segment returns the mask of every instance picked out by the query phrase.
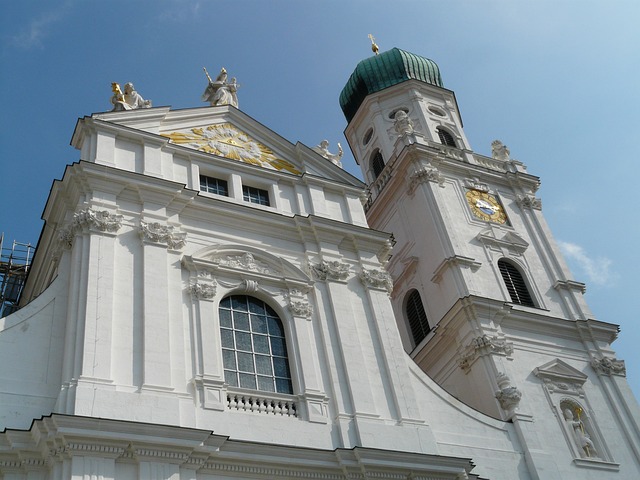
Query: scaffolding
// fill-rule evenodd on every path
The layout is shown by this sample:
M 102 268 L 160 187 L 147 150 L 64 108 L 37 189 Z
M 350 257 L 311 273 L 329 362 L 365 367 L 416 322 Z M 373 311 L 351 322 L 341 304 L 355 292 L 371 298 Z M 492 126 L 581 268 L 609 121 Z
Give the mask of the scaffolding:
M 0 234 L 0 318 L 8 315 L 18 310 L 18 305 L 21 293 L 23 289 L 33 254 L 35 249 L 33 245 L 13 241 L 11 247 L 4 247 L 4 234 Z

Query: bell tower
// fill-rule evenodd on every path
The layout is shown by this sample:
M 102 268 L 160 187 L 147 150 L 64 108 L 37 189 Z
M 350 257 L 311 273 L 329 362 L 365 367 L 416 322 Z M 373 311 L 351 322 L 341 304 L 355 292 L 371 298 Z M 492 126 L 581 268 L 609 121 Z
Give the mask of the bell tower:
M 405 349 L 419 366 L 450 393 L 486 414 L 509 419 L 517 408 L 534 413 L 525 404 L 540 401 L 542 380 L 533 370 L 558 360 L 581 372 L 594 362 L 615 358 L 609 344 L 616 336 L 617 326 L 595 320 L 583 298 L 584 285 L 573 280 L 544 219 L 541 201 L 536 195 L 540 178 L 528 173 L 524 164 L 510 157 L 509 150 L 500 141 L 493 142 L 491 157 L 475 153 L 467 141 L 454 92 L 445 88 L 437 65 L 433 61 L 396 48 L 360 61 L 340 95 L 340 103 L 348 123 L 345 134 L 369 189 L 365 209 L 370 227 L 393 233 L 396 242 L 387 266 L 394 283 L 392 303 Z

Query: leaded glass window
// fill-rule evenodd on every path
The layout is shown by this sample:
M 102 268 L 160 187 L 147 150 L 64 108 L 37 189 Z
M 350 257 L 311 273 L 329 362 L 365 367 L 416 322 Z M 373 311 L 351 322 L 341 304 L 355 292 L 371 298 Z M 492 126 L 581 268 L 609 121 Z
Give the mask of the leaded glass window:
M 285 334 L 282 322 L 274 310 L 263 301 L 249 296 L 235 295 L 227 297 L 221 301 L 219 311 L 225 381 L 231 386 L 264 391 L 292 394 L 293 392 Z

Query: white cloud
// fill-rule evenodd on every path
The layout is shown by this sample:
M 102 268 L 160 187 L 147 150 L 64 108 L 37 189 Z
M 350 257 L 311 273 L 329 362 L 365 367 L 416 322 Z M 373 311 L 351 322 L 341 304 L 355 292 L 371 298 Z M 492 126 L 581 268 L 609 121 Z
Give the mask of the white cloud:
M 614 276 L 610 269 L 612 261 L 605 257 L 598 257 L 594 258 L 590 257 L 582 246 L 570 242 L 558 241 L 559 246 L 564 255 L 568 258 L 569 262 L 577 266 L 580 271 L 585 274 L 592 283 L 600 285 L 605 285 L 610 283 L 614 280 Z
M 36 47 L 42 47 L 43 45 L 42 41 L 49 33 L 51 26 L 63 17 L 63 13 L 59 10 L 54 12 L 44 13 L 37 18 L 31 21 L 29 25 L 22 31 L 16 35 L 11 39 L 13 44 L 17 47 L 27 50 Z

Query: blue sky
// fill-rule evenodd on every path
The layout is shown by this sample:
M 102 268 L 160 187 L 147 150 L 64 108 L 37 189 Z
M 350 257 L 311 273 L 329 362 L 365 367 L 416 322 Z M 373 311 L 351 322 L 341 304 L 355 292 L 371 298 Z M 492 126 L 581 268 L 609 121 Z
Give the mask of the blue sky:
M 336 142 L 348 145 L 343 135 L 346 122 L 337 103 L 339 93 L 358 62 L 371 54 L 367 34 L 373 33 L 382 51 L 395 46 L 432 59 L 439 64 L 445 86 L 455 91 L 469 141 L 475 151 L 490 156 L 490 141 L 499 139 L 543 181 L 539 192 L 544 214 L 571 267 L 575 280 L 587 283 L 587 298 L 596 319 L 620 325 L 623 333 L 614 346 L 618 358 L 627 361 L 627 377 L 640 398 L 639 305 L 637 271 L 640 266 L 640 221 L 638 195 L 640 100 L 637 83 L 640 76 L 640 1 L 541 0 L 465 1 L 193 1 L 166 0 L 140 1 L 4 1 L 0 21 L 0 159 L 2 166 L 0 229 L 8 240 L 36 243 L 42 226 L 41 215 L 53 179 L 62 177 L 65 166 L 79 159 L 79 152 L 68 146 L 77 118 L 110 109 L 111 82 L 133 82 L 141 95 L 157 106 L 198 107 L 206 82 L 202 67 L 216 74 L 223 65 L 242 84 L 238 94 L 241 110 L 291 141 L 313 146 L 326 137 L 334 151 Z M 349 151 L 342 160 L 346 169 L 361 177 Z

